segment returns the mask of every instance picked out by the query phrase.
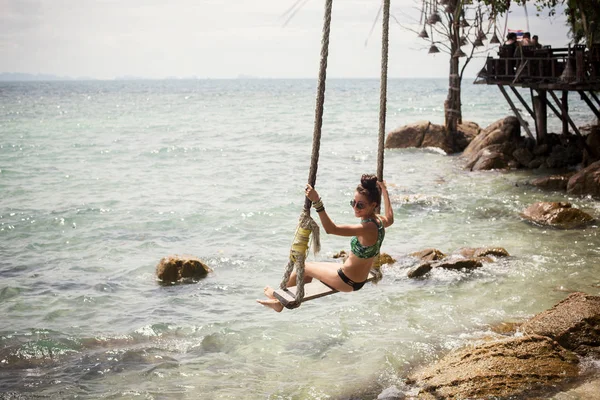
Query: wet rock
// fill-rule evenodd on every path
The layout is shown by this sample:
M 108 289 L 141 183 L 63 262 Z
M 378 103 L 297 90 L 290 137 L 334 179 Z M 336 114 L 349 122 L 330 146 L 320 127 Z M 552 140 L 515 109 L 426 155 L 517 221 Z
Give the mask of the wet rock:
M 531 205 L 521 213 L 522 217 L 530 221 L 540 225 L 550 226 L 561 229 L 573 229 L 583 227 L 593 222 L 595 219 L 588 214 L 576 208 L 573 208 L 570 203 L 564 202 L 539 202 Z
M 341 251 L 337 253 L 332 256 L 335 259 L 342 258 L 344 262 L 348 257 L 348 255 L 346 251 L 345 250 L 341 250 Z
M 385 142 L 385 148 L 413 148 L 436 147 L 441 149 L 447 153 L 454 153 L 456 150 L 451 147 L 448 135 L 444 127 L 440 125 L 433 124 L 428 121 L 421 121 L 398 128 L 388 133 Z
M 530 182 L 530 184 L 536 187 L 541 188 L 546 190 L 561 191 L 566 191 L 569 179 L 573 176 L 574 173 L 568 173 L 566 174 L 555 175 L 538 178 Z
M 530 150 L 522 147 L 523 148 L 517 148 L 517 149 L 513 151 L 512 155 L 515 160 L 519 162 L 519 164 L 525 167 L 527 167 L 532 160 L 534 159 L 534 157 Z
M 395 263 L 397 261 L 388 254 L 382 252 L 380 255 L 380 265 L 382 265 L 386 264 L 391 265 Z
M 500 169 L 504 169 L 508 168 L 509 163 L 510 159 L 503 153 L 489 150 L 488 148 L 483 148 L 476 156 L 473 160 L 467 164 L 467 169 L 472 171 L 489 170 Z
M 581 195 L 590 195 L 596 197 L 600 197 L 600 161 L 597 161 L 573 175 L 569 180 L 567 186 L 567 193 Z
M 424 261 L 431 261 L 440 260 L 446 257 L 445 254 L 438 250 L 434 248 L 429 248 L 416 252 L 410 253 L 409 255 L 420 259 Z
M 469 258 L 467 259 L 445 259 L 434 264 L 433 265 L 434 268 L 442 268 L 454 270 L 461 270 L 463 269 L 470 270 L 482 267 L 482 262 L 477 259 Z
M 578 376 L 578 357 L 573 353 L 563 348 L 556 342 L 546 337 L 534 335 L 524 337 L 504 339 L 458 350 L 444 357 L 437 363 L 421 370 L 409 377 L 408 381 L 422 388 L 417 398 L 448 399 L 460 399 L 507 398 L 511 397 L 526 398 L 533 391 L 550 387 L 567 381 Z
M 166 283 L 176 282 L 187 279 L 199 279 L 208 275 L 208 273 L 213 271 L 206 264 L 196 257 L 190 256 L 184 256 L 173 255 L 162 258 L 156 268 L 156 274 L 158 279 Z
M 520 330 L 525 333 L 546 336 L 555 340 L 562 346 L 582 356 L 600 357 L 600 297 L 578 292 L 570 295 L 552 308 L 537 315 L 522 325 Z
M 402 400 L 406 398 L 406 395 L 395 386 L 390 386 L 392 387 L 389 387 L 384 390 L 378 395 L 377 400 Z
M 488 256 L 501 257 L 508 257 L 509 255 L 508 251 L 505 249 L 501 247 L 488 247 L 484 248 L 476 248 L 473 254 L 474 257 L 484 257 Z
M 431 263 L 427 262 L 423 262 L 416 267 L 410 270 L 406 275 L 410 278 L 415 278 L 423 276 L 429 272 L 431 271 L 432 267 Z

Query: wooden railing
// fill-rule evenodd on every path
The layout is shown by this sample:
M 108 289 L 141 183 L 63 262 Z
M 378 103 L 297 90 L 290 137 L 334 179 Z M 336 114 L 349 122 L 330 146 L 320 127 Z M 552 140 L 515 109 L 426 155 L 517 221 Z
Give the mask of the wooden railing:
M 586 83 L 600 83 L 600 44 L 596 44 L 589 49 L 582 45 L 578 45 L 568 48 L 552 48 L 548 46 L 537 48 L 530 46 L 518 46 L 513 54 L 508 54 L 512 50 L 506 46 L 500 47 L 497 58 L 488 57 L 484 69 L 479 77 L 489 83 L 509 82 L 514 83 L 526 83 L 530 82 L 547 83 L 561 82 L 559 83 Z

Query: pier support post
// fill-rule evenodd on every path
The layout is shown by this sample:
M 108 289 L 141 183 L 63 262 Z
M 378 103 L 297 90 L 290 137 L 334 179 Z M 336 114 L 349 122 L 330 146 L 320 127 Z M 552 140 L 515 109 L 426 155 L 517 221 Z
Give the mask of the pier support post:
M 569 117 L 568 110 L 568 91 L 564 90 L 562 92 L 561 110 L 562 114 L 562 133 L 568 136 L 569 134 L 569 123 L 568 121 Z
M 533 96 L 533 104 L 535 112 L 536 124 L 536 135 L 538 144 L 545 143 L 547 134 L 547 94 L 546 90 L 539 90 L 537 96 Z

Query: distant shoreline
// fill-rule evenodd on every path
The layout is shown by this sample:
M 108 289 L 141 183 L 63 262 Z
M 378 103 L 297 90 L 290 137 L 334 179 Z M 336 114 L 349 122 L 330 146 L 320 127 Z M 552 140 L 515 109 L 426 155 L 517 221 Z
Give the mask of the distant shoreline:
M 316 80 L 316 77 L 280 77 L 276 78 L 264 77 L 258 77 L 242 75 L 237 77 L 223 78 L 197 77 L 167 77 L 157 78 L 130 76 L 125 76 L 110 78 L 76 77 L 60 76 L 48 74 L 3 73 L 0 73 L 0 82 L 65 82 L 88 81 L 96 81 L 100 82 L 111 81 L 186 81 L 195 80 L 200 81 L 215 80 L 213 81 L 246 80 Z M 449 79 L 446 77 L 443 76 L 439 77 L 391 77 L 387 80 L 432 80 Z M 379 80 L 379 77 L 328 77 L 327 80 Z M 466 76 L 462 79 L 473 79 L 475 78 Z

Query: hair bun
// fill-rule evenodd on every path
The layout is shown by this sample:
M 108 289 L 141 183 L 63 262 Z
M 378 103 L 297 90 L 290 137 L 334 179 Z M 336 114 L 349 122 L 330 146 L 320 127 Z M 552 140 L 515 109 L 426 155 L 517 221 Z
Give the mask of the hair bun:
M 377 178 L 375 175 L 371 174 L 363 174 L 361 177 L 361 184 L 365 189 L 376 188 L 377 188 Z

